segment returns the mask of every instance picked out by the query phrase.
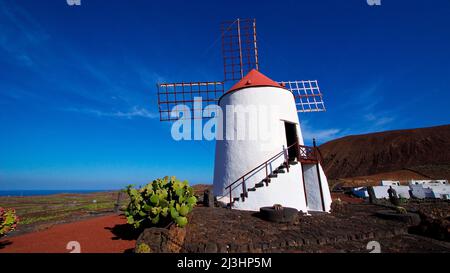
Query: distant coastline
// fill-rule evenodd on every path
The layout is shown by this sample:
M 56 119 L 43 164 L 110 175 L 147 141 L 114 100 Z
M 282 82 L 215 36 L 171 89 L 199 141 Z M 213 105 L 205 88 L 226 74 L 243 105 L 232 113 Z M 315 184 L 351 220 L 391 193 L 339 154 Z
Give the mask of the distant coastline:
M 113 190 L 0 190 L 0 196 L 4 197 L 7 196 L 20 196 L 40 196 L 60 194 L 82 194 L 95 193 L 102 192 L 115 191 Z

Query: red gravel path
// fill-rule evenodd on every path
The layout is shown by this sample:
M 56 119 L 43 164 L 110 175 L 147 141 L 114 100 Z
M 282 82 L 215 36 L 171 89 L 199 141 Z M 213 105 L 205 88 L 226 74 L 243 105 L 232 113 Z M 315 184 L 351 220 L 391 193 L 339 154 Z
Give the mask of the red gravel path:
M 122 253 L 127 250 L 134 248 L 135 244 L 135 236 L 128 226 L 124 217 L 116 215 L 111 215 L 65 224 L 56 225 L 45 230 L 0 240 L 0 253 L 67 253 L 71 251 L 66 249 L 67 243 L 71 241 L 76 241 L 80 243 L 82 253 Z

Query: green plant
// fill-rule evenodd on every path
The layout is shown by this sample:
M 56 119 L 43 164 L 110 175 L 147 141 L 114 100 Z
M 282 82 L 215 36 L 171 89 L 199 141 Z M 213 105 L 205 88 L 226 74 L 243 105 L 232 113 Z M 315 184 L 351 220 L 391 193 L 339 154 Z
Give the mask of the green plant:
M 397 213 L 402 214 L 406 214 L 407 212 L 407 211 L 404 207 L 398 206 L 396 206 L 395 209 Z
M 181 182 L 173 176 L 169 178 L 167 176 L 162 179 L 157 179 L 150 183 L 138 189 L 135 188 L 131 185 L 127 187 L 127 192 L 130 198 L 130 202 L 125 212 L 127 218 L 127 222 L 137 228 L 141 227 L 144 224 L 149 223 L 153 225 L 165 225 L 172 221 L 176 223 L 178 227 L 183 227 L 188 223 L 187 216 L 196 204 L 197 200 L 193 193 L 193 188 L 189 186 L 187 181 Z
M 152 251 L 150 247 L 150 246 L 145 243 L 142 243 L 137 246 L 136 253 L 152 253 Z
M 404 198 L 405 197 L 400 197 L 399 200 L 399 204 L 407 204 L 408 203 L 408 199 Z
M 12 231 L 16 228 L 19 221 L 19 218 L 18 218 L 14 209 L 5 209 L 0 207 L 0 237 L 3 236 Z

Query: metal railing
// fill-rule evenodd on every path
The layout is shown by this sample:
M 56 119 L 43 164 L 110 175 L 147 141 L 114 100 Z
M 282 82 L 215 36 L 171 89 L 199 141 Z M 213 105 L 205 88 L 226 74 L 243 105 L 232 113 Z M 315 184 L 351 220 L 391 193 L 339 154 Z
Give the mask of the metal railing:
M 265 179 L 261 180 L 268 185 L 269 175 L 269 165 L 274 161 L 284 155 L 284 164 L 288 173 L 289 171 L 289 156 L 288 152 L 290 148 L 296 147 L 297 149 L 296 158 L 298 162 L 303 163 L 316 163 L 320 162 L 320 153 L 317 148 L 314 141 L 314 147 L 299 145 L 297 142 L 293 144 L 286 148 L 283 147 L 283 150 L 270 158 L 256 167 L 246 173 L 237 179 L 232 183 L 225 188 L 225 190 L 229 190 L 230 208 L 232 207 L 233 199 L 232 191 L 241 186 L 242 188 L 242 200 L 243 202 L 248 195 L 248 192 L 246 184 L 246 178 L 248 179 L 261 170 L 265 170 Z
M 297 142 L 286 148 L 283 147 L 283 150 L 270 158 L 251 170 L 247 172 L 225 188 L 227 190 L 229 190 L 230 203 L 230 207 L 233 202 L 233 198 L 232 194 L 233 190 L 240 186 L 242 187 L 242 199 L 244 202 L 248 193 L 246 185 L 246 178 L 252 177 L 253 175 L 262 170 L 265 170 L 265 181 L 268 185 L 269 173 L 269 165 L 274 161 L 284 155 L 284 163 L 288 172 L 289 172 L 289 164 L 288 149 L 298 146 Z
M 298 156 L 298 161 L 304 163 L 315 163 L 320 160 L 319 159 L 320 157 L 316 147 L 312 147 L 308 146 L 298 145 L 298 151 L 299 149 Z

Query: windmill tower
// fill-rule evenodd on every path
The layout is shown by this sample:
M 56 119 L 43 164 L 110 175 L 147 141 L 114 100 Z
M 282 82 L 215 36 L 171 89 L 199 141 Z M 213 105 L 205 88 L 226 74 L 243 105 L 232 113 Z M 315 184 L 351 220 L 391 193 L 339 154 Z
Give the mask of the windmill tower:
M 278 204 L 304 211 L 330 211 L 331 197 L 327 181 L 320 162 L 320 153 L 314 143 L 313 147 L 305 146 L 301 131 L 298 113 L 326 111 L 317 80 L 276 82 L 259 72 L 259 64 L 256 31 L 256 21 L 252 19 L 238 19 L 234 21 L 222 23 L 222 49 L 224 64 L 224 81 L 205 82 L 157 83 L 160 121 L 172 121 L 190 117 L 198 118 L 199 98 L 201 98 L 201 106 L 216 105 L 215 118 L 219 120 L 217 129 L 224 134 L 216 140 L 214 176 L 214 193 L 218 200 L 235 209 L 258 211 L 260 207 Z M 248 137 L 247 132 L 263 131 L 264 139 Z M 224 93 L 224 86 L 230 83 L 234 85 Z M 256 119 L 251 121 L 248 117 L 253 114 Z M 208 114 L 200 118 L 212 118 Z M 245 132 L 242 138 L 235 136 Z M 174 115 L 174 111 L 183 115 Z M 260 124 L 264 123 L 262 131 Z

